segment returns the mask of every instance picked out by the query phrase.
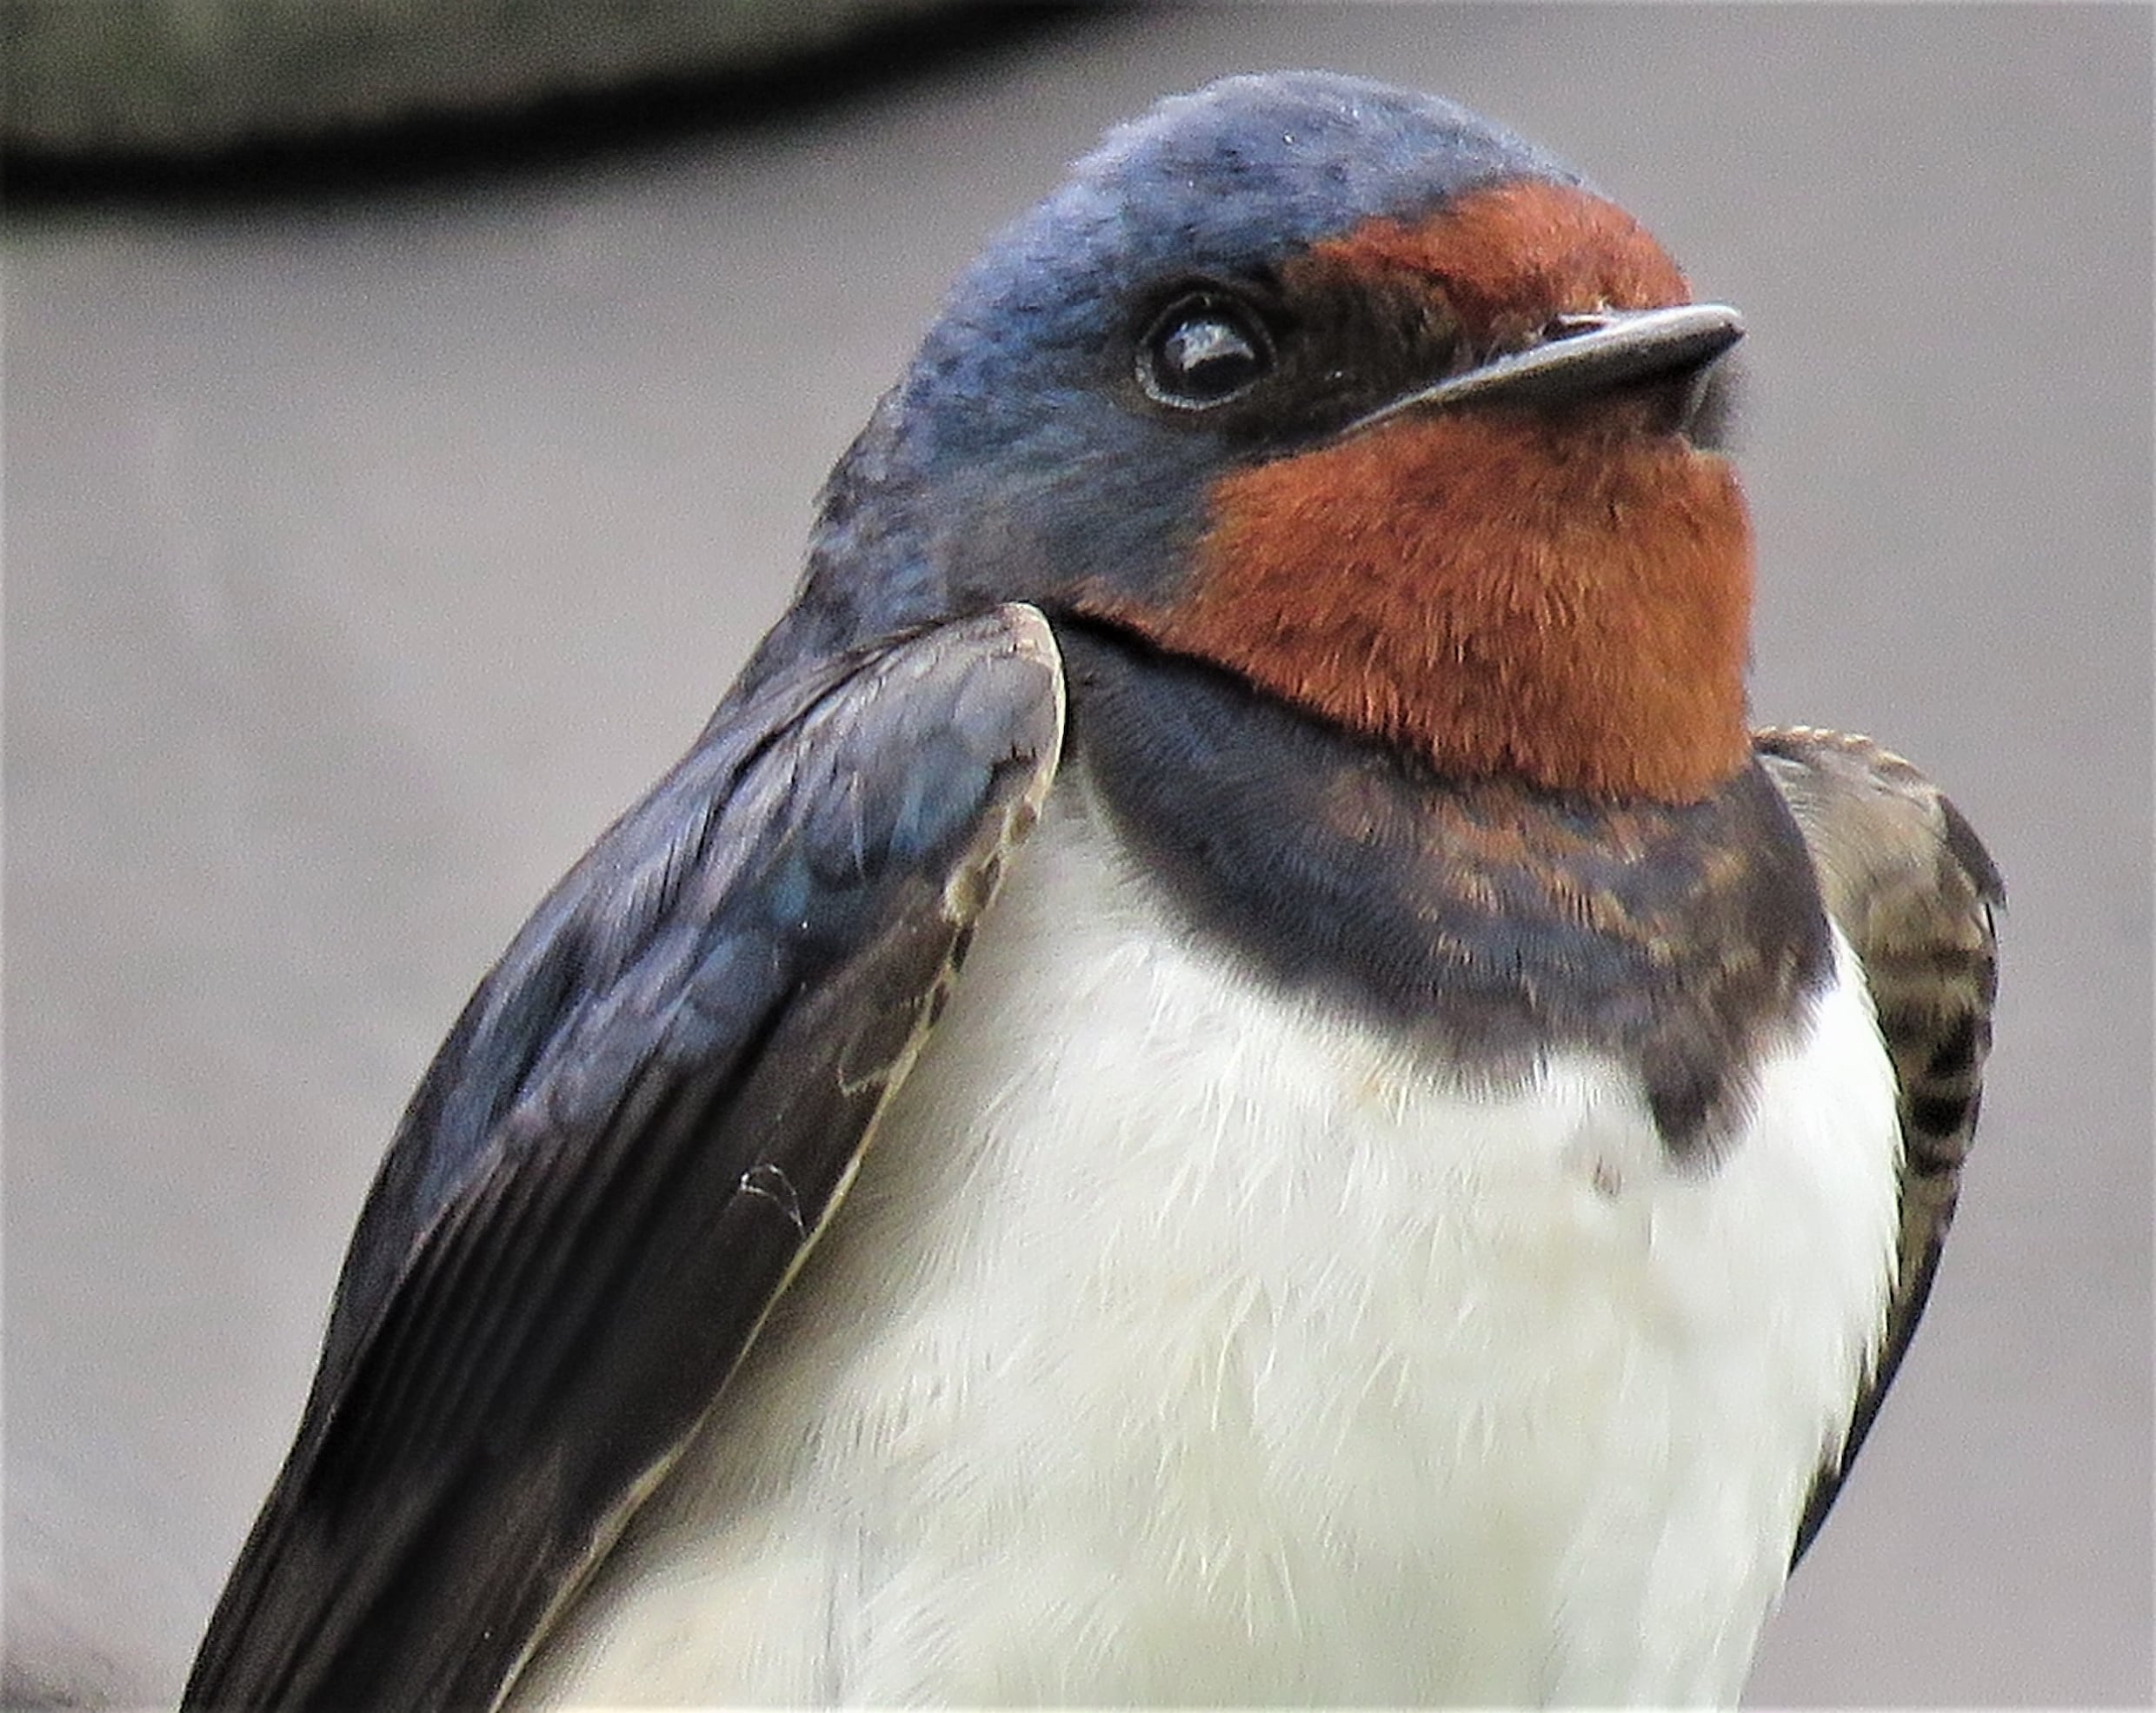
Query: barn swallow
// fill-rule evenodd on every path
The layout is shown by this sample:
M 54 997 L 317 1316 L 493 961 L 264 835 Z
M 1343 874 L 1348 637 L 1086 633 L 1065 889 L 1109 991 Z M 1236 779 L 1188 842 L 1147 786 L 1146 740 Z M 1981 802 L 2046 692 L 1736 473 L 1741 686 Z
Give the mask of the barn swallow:
M 1693 434 L 1703 381 L 1742 332 L 1627 215 L 1548 156 L 1447 102 L 1327 74 L 1226 80 L 1119 129 L 972 266 L 822 491 L 799 593 L 682 760 L 556 886 L 472 997 L 415 1094 L 358 1221 L 296 1440 L 232 1573 L 185 1690 L 188 1705 L 429 1707 L 669 1703 L 1728 1702 L 1790 1567 L 1833 1498 L 1924 1304 L 1953 1205 L 1989 1041 L 1999 877 L 1966 820 L 1913 768 L 1860 738 L 1747 727 L 1751 528 L 1730 461 Z

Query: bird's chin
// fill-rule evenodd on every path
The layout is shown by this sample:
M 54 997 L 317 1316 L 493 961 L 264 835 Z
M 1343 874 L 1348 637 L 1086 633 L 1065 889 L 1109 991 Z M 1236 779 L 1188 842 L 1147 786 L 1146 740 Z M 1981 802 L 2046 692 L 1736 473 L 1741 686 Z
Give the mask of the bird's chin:
M 1669 431 L 1685 438 L 1695 450 L 1708 454 L 1724 454 L 1733 449 L 1744 380 L 1740 363 L 1726 357 L 1704 370 L 1680 380 Z
M 1712 371 L 1663 377 L 1627 386 L 1580 406 L 1573 419 L 1598 435 L 1621 439 L 1641 438 L 1679 442 L 1687 451 L 1716 459 L 1727 453 L 1733 417 L 1731 391 Z

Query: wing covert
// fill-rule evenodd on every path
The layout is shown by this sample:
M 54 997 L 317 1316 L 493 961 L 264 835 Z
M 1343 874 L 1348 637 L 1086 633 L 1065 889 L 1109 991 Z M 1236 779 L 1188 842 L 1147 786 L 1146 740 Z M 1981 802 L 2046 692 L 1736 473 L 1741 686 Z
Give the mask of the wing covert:
M 835 661 L 809 662 L 729 700 L 687 755 L 558 884 L 472 997 L 415 1094 L 369 1197 L 340 1277 L 324 1350 L 295 1444 L 230 1577 L 185 1690 L 185 1705 L 430 1707 L 493 1703 L 578 1580 L 694 1430 L 851 1177 L 871 1125 L 934 1021 L 972 928 L 1052 780 L 1062 735 L 1061 669 L 1049 627 L 1034 609 L 1011 606 Z
M 1881 1342 L 1837 1460 L 1821 1470 L 1802 1517 L 1792 1562 L 1800 1560 L 1820 1526 L 1860 1448 L 1923 1313 L 1956 1204 L 1960 1175 L 1977 1121 L 1996 989 L 1995 910 L 2004 903 L 2004 884 L 1983 845 L 1955 807 L 1913 767 L 1866 738 L 1795 727 L 1756 732 L 1755 748 L 1790 807 L 1811 852 L 1827 909 L 1859 956 L 1896 1075 L 1903 1149 L 1897 1276 Z

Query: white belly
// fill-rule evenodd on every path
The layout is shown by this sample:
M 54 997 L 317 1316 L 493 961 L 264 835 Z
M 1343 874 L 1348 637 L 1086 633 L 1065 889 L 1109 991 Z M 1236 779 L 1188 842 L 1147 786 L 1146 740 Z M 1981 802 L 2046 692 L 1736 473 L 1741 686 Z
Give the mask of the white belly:
M 1728 1702 L 1775 1597 L 1811 1474 L 1842 1433 L 1890 1286 L 1896 1136 L 1890 1072 L 1848 952 L 1808 1035 L 1766 1070 L 1751 1129 L 1713 1165 L 1670 1164 L 1633 1078 L 1587 1055 L 1556 1054 L 1527 1086 L 1474 1092 L 1373 1032 L 1281 998 L 1188 939 L 1133 867 L 1073 768 L 980 935 L 948 1014 L 888 1113 L 852 1193 L 709 1422 L 535 1661 L 514 1702 Z

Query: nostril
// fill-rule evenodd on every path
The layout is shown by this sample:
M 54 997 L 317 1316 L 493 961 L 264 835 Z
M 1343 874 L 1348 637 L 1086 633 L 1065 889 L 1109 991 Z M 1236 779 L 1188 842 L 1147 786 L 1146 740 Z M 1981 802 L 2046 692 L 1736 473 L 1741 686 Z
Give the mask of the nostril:
M 1552 316 L 1543 323 L 1538 333 L 1538 342 L 1547 342 L 1575 336 L 1609 325 L 1609 318 L 1603 315 L 1589 312 L 1560 314 Z

